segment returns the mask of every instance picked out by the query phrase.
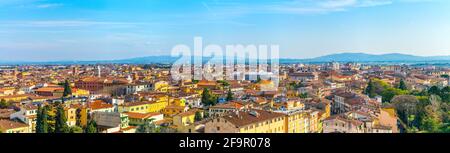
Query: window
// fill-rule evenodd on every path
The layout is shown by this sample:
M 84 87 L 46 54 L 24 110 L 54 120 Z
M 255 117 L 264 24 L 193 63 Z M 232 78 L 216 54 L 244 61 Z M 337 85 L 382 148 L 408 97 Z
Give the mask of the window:
M 217 127 L 217 131 L 220 131 L 220 127 Z

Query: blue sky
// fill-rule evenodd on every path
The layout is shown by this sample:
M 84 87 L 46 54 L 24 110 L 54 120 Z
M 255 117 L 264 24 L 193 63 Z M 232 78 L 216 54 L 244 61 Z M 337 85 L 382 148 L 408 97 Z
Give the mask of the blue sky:
M 377 54 L 390 53 L 402 53 L 427 56 L 442 55 L 450 55 L 450 1 L 446 0 L 131 0 L 127 1 L 123 0 L 0 0 L 0 60 L 7 61 L 89 60 L 102 59 L 118 59 L 156 55 L 168 55 L 175 44 L 193 45 L 193 37 L 202 36 L 205 44 L 280 44 L 280 57 L 297 58 L 309 58 L 328 54 L 346 52 L 360 52 Z

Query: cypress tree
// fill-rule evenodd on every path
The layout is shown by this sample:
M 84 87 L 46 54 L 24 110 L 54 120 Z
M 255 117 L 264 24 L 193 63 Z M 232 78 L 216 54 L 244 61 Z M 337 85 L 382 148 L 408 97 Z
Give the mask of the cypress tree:
M 63 96 L 66 97 L 72 94 L 72 91 L 69 83 L 67 79 L 66 81 L 65 79 L 64 88 Z
M 36 133 L 48 133 L 48 124 L 47 120 L 48 114 L 47 116 L 47 111 L 46 107 L 42 107 L 40 106 L 38 110 L 37 116 L 36 127 Z
M 86 133 L 97 133 L 97 126 L 95 121 L 94 120 L 90 120 L 87 125 L 84 131 Z
M 201 99 L 202 103 L 206 106 L 214 105 L 214 103 L 215 105 L 214 98 L 211 94 L 209 90 L 210 89 L 204 88 L 204 90 L 203 90 Z
M 57 108 L 56 116 L 55 121 L 55 133 L 68 133 L 69 131 L 69 129 L 66 122 L 67 122 L 67 119 L 65 115 L 64 107 L 61 105 L 60 104 Z
M 376 96 L 374 84 L 373 85 L 372 79 L 370 79 L 368 84 L 366 88 L 364 93 L 367 95 L 372 98 Z
M 6 108 L 10 105 L 8 102 L 7 103 L 5 99 L 1 99 L 0 102 L 0 108 L 3 108 L 1 109 Z
M 230 101 L 234 99 L 233 96 L 233 92 L 232 94 L 231 89 L 229 89 L 227 94 L 226 101 Z
M 400 80 L 399 84 L 398 89 L 405 90 L 407 90 L 407 88 L 406 84 L 403 79 L 401 80 Z
M 195 114 L 194 119 L 195 121 L 199 121 L 202 120 L 202 116 L 200 112 L 197 111 Z

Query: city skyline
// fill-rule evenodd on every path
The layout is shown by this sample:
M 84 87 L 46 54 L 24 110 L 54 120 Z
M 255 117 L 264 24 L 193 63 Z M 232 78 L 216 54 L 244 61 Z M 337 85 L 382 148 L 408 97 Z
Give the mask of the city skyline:
M 71 60 L 109 60 L 160 55 L 170 55 L 171 48 L 178 44 L 192 45 L 193 36 L 203 36 L 206 44 L 280 44 L 280 57 L 303 59 L 338 53 L 351 52 L 376 54 L 397 53 L 425 56 L 448 56 L 450 45 L 446 42 L 450 37 L 450 21 L 446 20 L 450 17 L 449 1 L 440 0 L 322 0 L 318 1 L 304 0 L 284 0 L 280 1 L 268 0 L 253 2 L 209 0 L 199 1 L 176 1 L 177 5 L 170 2 L 157 0 L 134 2 L 123 2 L 114 0 L 78 1 L 56 0 L 5 0 L 0 2 L 0 54 L 4 55 L 0 59 L 4 61 L 48 61 Z

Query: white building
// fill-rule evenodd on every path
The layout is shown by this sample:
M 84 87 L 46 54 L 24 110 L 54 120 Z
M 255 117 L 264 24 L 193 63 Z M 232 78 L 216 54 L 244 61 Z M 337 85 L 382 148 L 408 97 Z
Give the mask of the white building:
M 25 105 L 20 108 L 20 111 L 17 112 L 10 115 L 10 119 L 15 119 L 19 120 L 24 123 L 28 125 L 29 125 L 29 129 L 32 129 L 32 131 L 35 131 L 36 120 L 37 116 L 38 107 L 30 104 L 31 105 Z

